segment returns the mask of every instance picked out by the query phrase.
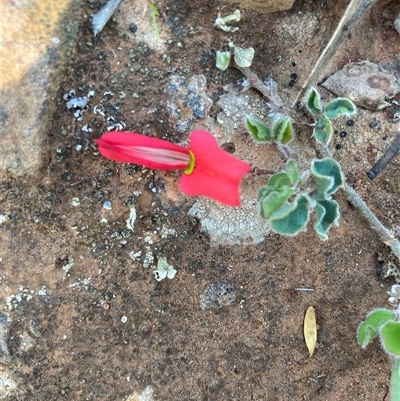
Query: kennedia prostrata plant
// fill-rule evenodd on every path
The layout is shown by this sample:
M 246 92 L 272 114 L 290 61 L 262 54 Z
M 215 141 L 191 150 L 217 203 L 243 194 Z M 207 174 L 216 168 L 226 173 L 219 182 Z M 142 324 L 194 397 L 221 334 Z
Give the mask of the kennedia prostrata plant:
M 100 153 L 106 158 L 120 162 L 139 164 L 152 169 L 169 170 L 179 169 L 184 170 L 180 183 L 181 190 L 186 194 L 192 196 L 205 196 L 230 206 L 240 206 L 240 184 L 243 178 L 252 169 L 249 164 L 234 157 L 220 148 L 212 135 L 205 130 L 196 130 L 190 134 L 190 143 L 187 148 L 164 140 L 135 133 L 117 131 L 105 133 L 100 139 L 94 140 L 98 145 Z
M 339 163 L 331 157 L 326 157 L 322 159 L 312 159 L 310 171 L 299 172 L 295 160 L 289 159 L 284 171 L 272 175 L 267 185 L 260 188 L 258 195 L 261 217 L 267 219 L 272 230 L 282 235 L 294 235 L 306 230 L 310 217 L 311 212 L 315 209 L 316 217 L 314 227 L 318 236 L 323 240 L 328 240 L 327 232 L 332 225 L 338 225 L 340 215 L 338 203 L 331 197 L 344 183 L 344 178 Z M 325 145 L 331 140 L 333 130 L 331 120 L 344 115 L 348 116 L 356 112 L 356 107 L 350 100 L 343 98 L 334 99 L 324 108 L 320 101 L 320 94 L 312 87 L 307 98 L 307 109 L 315 120 L 313 124 L 313 135 L 318 142 Z M 270 127 L 251 116 L 246 117 L 246 126 L 256 142 L 263 143 L 274 142 L 282 150 L 287 149 L 287 153 L 290 153 L 287 145 L 293 138 L 293 132 L 292 121 L 290 117 L 279 112 L 271 112 L 272 122 Z M 314 181 L 314 186 L 310 187 L 307 182 L 310 174 Z

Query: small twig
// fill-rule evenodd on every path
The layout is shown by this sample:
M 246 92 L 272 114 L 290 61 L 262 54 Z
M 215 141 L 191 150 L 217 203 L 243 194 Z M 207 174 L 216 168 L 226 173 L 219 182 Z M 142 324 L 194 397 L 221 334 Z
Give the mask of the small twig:
M 265 169 L 254 167 L 251 172 L 252 174 L 257 176 L 262 175 L 272 175 L 276 173 L 276 171 L 275 170 L 271 170 Z
M 315 290 L 312 288 L 295 288 L 296 291 L 303 291 L 312 292 Z
M 383 155 L 373 166 L 366 174 L 370 180 L 374 180 L 390 163 L 393 159 L 400 151 L 400 132 L 393 142 L 389 146 L 386 151 Z
M 71 187 L 74 186 L 78 185 L 88 180 L 89 177 L 86 177 L 80 180 L 70 184 Z

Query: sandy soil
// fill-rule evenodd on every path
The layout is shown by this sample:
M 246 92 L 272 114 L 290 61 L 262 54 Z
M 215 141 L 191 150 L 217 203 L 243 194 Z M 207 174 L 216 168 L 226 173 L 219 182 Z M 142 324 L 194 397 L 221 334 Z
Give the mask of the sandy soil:
M 208 116 L 213 120 L 221 110 L 217 104 L 225 85 L 236 82 L 242 75 L 232 68 L 224 72 L 215 69 L 215 51 L 227 49 L 228 39 L 243 47 L 253 46 L 256 52 L 252 68 L 262 79 L 272 73 L 286 102 L 293 101 L 344 11 L 347 2 L 296 1 L 291 11 L 263 15 L 245 10 L 237 32 L 227 33 L 211 28 L 218 11 L 225 16 L 236 9 L 228 5 L 216 6 L 205 0 L 194 2 L 176 0 L 156 2 L 163 17 L 157 20 L 162 40 L 155 39 L 149 9 L 141 2 L 122 2 L 121 9 L 94 40 L 88 16 L 100 8 L 100 1 L 83 1 L 77 52 L 56 100 L 58 106 L 48 134 L 50 146 L 47 168 L 37 177 L 27 179 L 8 176 L 1 179 L 0 212 L 8 218 L 0 225 L 0 281 L 1 309 L 10 319 L 3 324 L 3 341 L 12 359 L 0 369 L 4 399 L 11 401 L 90 400 L 358 400 L 387 400 L 390 364 L 377 341 L 363 351 L 356 341 L 356 328 L 370 309 L 385 306 L 392 280 L 383 280 L 377 255 L 388 251 L 341 192 L 336 198 L 341 206 L 340 226 L 331 230 L 329 242 L 320 242 L 312 230 L 290 239 L 268 232 L 263 242 L 248 245 L 221 245 L 212 242 L 198 220 L 187 213 L 196 200 L 177 193 L 178 172 L 162 173 L 102 159 L 92 141 L 113 125 L 123 122 L 129 130 L 185 143 L 191 128 L 177 132 L 166 106 L 168 99 L 165 89 L 172 74 L 187 76 L 204 74 L 213 104 Z M 331 149 L 342 164 L 346 177 L 389 229 L 400 228 L 400 180 L 398 159 L 374 182 L 368 180 L 365 173 L 400 129 L 391 119 L 397 110 L 394 105 L 379 113 L 361 109 L 350 128 L 343 119 L 334 127 L 349 134 L 343 138 L 336 134 Z M 379 62 L 400 53 L 400 37 L 390 24 L 400 7 L 397 1 L 375 5 L 347 39 L 325 72 L 329 75 L 350 61 L 368 60 Z M 207 285 L 222 281 L 231 283 L 237 301 L 219 309 L 200 309 L 201 295 Z M 310 305 L 315 306 L 318 326 L 318 341 L 316 353 L 310 358 L 303 337 L 303 316 Z M 81 122 L 68 112 L 63 96 L 73 88 L 78 96 L 93 95 Z M 240 125 L 235 135 L 239 157 L 242 148 L 272 154 L 268 161 L 279 170 L 277 151 L 257 149 Z M 159 258 L 164 257 L 177 271 L 176 277 L 157 282 L 152 275 Z M 137 214 L 133 230 L 128 229 L 126 221 L 133 205 Z M 369 127 L 374 118 L 381 120 L 382 130 L 377 132 Z M 191 127 L 211 124 L 208 118 L 194 120 Z M 288 84 L 294 72 L 298 77 L 293 87 Z M 324 100 L 333 96 L 321 88 Z M 95 104 L 102 112 L 94 113 Z

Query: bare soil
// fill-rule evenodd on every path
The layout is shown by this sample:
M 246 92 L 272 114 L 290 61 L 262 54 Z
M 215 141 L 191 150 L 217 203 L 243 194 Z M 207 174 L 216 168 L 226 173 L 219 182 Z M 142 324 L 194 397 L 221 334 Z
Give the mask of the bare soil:
M 154 400 L 388 400 L 390 364 L 377 341 L 363 351 L 356 341 L 356 328 L 370 309 L 385 306 L 392 281 L 382 280 L 378 254 L 388 252 L 363 219 L 340 192 L 337 197 L 341 207 L 340 226 L 331 230 L 329 242 L 320 242 L 312 230 L 291 239 L 270 233 L 261 244 L 212 246 L 206 232 L 201 231 L 199 221 L 186 213 L 195 200 L 184 196 L 178 203 L 166 196 L 166 183 L 179 180 L 179 173 L 160 173 L 130 165 L 118 164 L 100 157 L 92 140 L 99 137 L 113 123 L 123 121 L 127 129 L 183 143 L 190 132 L 176 133 L 167 111 L 165 87 L 171 74 L 204 74 L 214 103 L 209 114 L 214 118 L 219 111 L 216 104 L 225 84 L 236 83 L 241 76 L 234 68 L 223 72 L 215 68 L 215 50 L 226 50 L 228 38 L 242 47 L 252 46 L 257 51 L 252 67 L 262 79 L 272 73 L 279 84 L 281 95 L 290 105 L 340 19 L 347 2 L 296 1 L 290 11 L 263 15 L 244 10 L 239 32 L 228 34 L 211 27 L 218 13 L 229 14 L 236 8 L 207 1 L 170 0 L 156 3 L 163 17 L 158 20 L 164 49 L 160 51 L 137 42 L 128 24 L 136 23 L 133 4 L 126 4 L 94 39 L 88 16 L 100 8 L 100 1 L 83 1 L 77 50 L 56 100 L 58 106 L 47 135 L 49 143 L 48 165 L 41 176 L 27 178 L 1 177 L 0 207 L 7 220 L 0 225 L 0 281 L 1 309 L 10 317 L 9 333 L 4 340 L 13 360 L 1 371 L 16 384 L 6 399 L 10 401 L 92 400 L 137 400 L 145 389 L 151 386 Z M 377 113 L 361 110 L 352 127 L 339 120 L 337 130 L 349 132 L 346 138 L 336 136 L 331 149 L 342 164 L 347 179 L 389 228 L 400 227 L 400 179 L 398 158 L 376 181 L 369 181 L 365 173 L 400 129 L 392 120 L 396 107 Z M 400 37 L 390 24 L 400 11 L 398 1 L 375 5 L 349 36 L 326 72 L 330 74 L 350 61 L 368 59 L 376 63 L 400 52 Z M 199 301 L 206 285 L 227 279 L 236 289 L 236 304 L 217 309 L 201 310 Z M 310 357 L 303 338 L 303 315 L 311 304 L 317 309 L 318 341 L 316 353 Z M 73 88 L 79 97 L 94 92 L 82 121 L 77 121 L 67 111 L 63 95 Z M 165 257 L 178 272 L 172 280 L 155 281 L 152 274 L 155 261 L 146 267 L 146 254 Z M 133 232 L 125 227 L 130 208 L 134 204 L 138 215 Z M 376 116 L 384 127 L 377 133 L 369 125 Z M 292 73 L 299 75 L 294 86 L 288 85 Z M 93 114 L 95 104 L 103 107 L 104 114 Z M 106 201 L 111 202 L 111 209 L 103 208 Z M 324 99 L 332 96 L 321 89 Z M 81 129 L 86 123 L 93 132 Z M 314 291 L 300 291 L 295 288 L 308 288 Z

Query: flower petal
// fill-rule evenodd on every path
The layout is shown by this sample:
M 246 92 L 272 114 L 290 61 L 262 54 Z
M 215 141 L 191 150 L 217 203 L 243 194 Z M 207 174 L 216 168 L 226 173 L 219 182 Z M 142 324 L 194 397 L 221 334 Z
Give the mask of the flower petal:
M 189 150 L 183 147 L 164 140 L 135 133 L 118 131 L 105 133 L 100 139 L 94 140 L 98 145 L 100 153 L 105 157 L 115 161 L 139 164 L 149 168 L 158 169 L 185 169 L 190 161 Z
M 196 168 L 191 175 L 183 174 L 180 183 L 181 190 L 186 194 L 190 196 L 204 196 L 218 201 L 226 205 L 233 206 L 240 206 L 240 193 L 239 189 L 240 181 L 236 183 L 222 180 L 218 177 L 210 175 Z
M 214 137 L 208 132 L 201 130 L 197 130 L 192 133 L 190 137 L 190 144 L 189 148 L 193 153 L 195 157 L 195 167 L 192 174 L 184 174 L 181 180 L 180 185 L 182 191 L 189 195 L 194 196 L 202 195 L 214 199 L 231 206 L 240 206 L 240 183 L 242 179 L 251 169 L 249 164 L 238 159 L 221 149 L 218 145 Z

